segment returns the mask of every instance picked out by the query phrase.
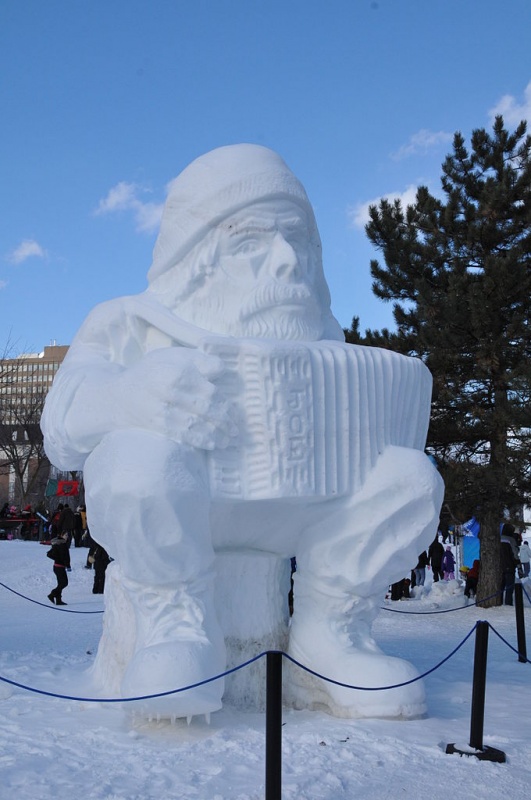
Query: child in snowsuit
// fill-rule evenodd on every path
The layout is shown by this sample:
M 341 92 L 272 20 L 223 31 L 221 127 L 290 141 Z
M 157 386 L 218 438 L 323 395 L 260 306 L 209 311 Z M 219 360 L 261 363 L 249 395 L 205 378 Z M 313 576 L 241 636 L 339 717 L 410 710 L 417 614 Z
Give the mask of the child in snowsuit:
M 472 566 L 469 570 L 466 576 L 466 581 L 465 585 L 464 594 L 467 598 L 470 598 L 471 592 L 474 596 L 476 595 L 477 585 L 479 577 L 479 569 L 480 563 L 478 559 L 475 559 Z
M 444 581 L 454 580 L 455 576 L 454 572 L 455 566 L 455 559 L 451 550 L 451 546 L 447 546 L 443 557 L 441 566 L 443 573 L 444 577 Z

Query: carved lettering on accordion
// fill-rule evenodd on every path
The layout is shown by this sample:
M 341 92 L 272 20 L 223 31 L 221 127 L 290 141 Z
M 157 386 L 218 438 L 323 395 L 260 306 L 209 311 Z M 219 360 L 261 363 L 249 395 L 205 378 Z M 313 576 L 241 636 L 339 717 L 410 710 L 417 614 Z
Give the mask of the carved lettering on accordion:
M 274 438 L 270 446 L 271 478 L 271 488 L 282 495 L 287 493 L 297 496 L 306 493 L 314 494 L 315 488 L 313 430 L 313 389 L 311 383 L 311 365 L 307 354 L 273 356 L 268 364 L 262 361 L 261 367 L 265 369 L 264 386 L 266 397 L 266 405 L 272 410 Z
M 214 338 L 204 341 L 203 349 L 220 357 L 227 368 L 217 383 L 219 388 L 234 405 L 239 434 L 228 447 L 207 454 L 211 489 L 213 497 L 242 500 L 299 497 L 327 497 L 340 496 L 359 488 L 384 447 L 391 444 L 423 448 L 428 424 L 431 377 L 421 362 L 372 348 L 356 347 L 338 342 L 290 343 Z

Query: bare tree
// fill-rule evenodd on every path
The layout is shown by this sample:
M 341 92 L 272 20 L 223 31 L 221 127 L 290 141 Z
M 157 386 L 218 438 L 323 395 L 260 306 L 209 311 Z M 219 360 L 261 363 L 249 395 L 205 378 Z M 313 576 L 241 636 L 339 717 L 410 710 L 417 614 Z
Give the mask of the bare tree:
M 21 505 L 41 497 L 43 486 L 49 471 L 49 462 L 44 451 L 43 440 L 40 424 L 46 393 L 45 388 L 39 380 L 37 368 L 22 357 L 13 358 L 14 343 L 8 339 L 0 358 L 0 476 L 10 476 L 14 483 L 11 500 Z

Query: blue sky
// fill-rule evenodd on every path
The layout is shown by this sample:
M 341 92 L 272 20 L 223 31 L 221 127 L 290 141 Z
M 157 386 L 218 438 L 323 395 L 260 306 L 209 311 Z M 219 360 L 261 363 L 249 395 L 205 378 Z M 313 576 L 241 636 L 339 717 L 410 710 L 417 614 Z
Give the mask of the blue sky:
M 368 203 L 391 194 L 412 197 L 419 182 L 438 190 L 441 164 L 458 129 L 468 138 L 474 128 L 490 126 L 494 114 L 502 112 L 509 128 L 531 115 L 530 0 L 300 0 L 4 0 L 0 5 L 1 192 L 0 197 L 0 352 L 9 338 L 22 350 L 39 351 L 53 340 L 67 345 L 90 309 L 99 301 L 144 290 L 166 185 L 195 157 L 217 146 L 247 141 L 264 144 L 279 152 L 303 183 L 314 206 L 323 243 L 325 267 L 335 315 L 344 327 L 358 314 L 362 329 L 392 326 L 391 308 L 372 296 L 369 263 L 374 255 L 362 228 Z

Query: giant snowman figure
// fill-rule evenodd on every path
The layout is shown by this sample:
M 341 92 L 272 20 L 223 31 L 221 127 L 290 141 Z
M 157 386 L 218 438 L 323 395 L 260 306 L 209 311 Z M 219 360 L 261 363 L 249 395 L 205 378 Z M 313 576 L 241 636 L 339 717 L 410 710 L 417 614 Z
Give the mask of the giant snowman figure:
M 436 532 L 443 482 L 423 451 L 429 418 L 431 377 L 421 361 L 378 349 L 348 345 L 331 311 L 315 217 L 303 186 L 277 154 L 262 146 L 243 144 L 218 148 L 195 160 L 171 183 L 145 293 L 104 302 L 90 313 L 74 340 L 48 396 L 42 421 L 47 455 L 62 470 L 83 470 L 90 532 L 116 560 L 110 569 L 103 636 L 97 659 L 98 674 L 126 698 L 160 694 L 199 682 L 196 688 L 137 702 L 144 714 L 171 717 L 208 713 L 220 708 L 224 681 L 202 682 L 226 670 L 226 641 L 240 638 L 238 653 L 250 655 L 269 647 L 287 621 L 274 609 L 287 606 L 283 567 L 295 555 L 294 609 L 287 646 L 293 659 L 336 684 L 294 667 L 286 695 L 295 707 L 324 708 L 343 717 L 412 717 L 425 712 L 424 691 L 411 664 L 382 654 L 369 631 L 387 586 L 407 574 Z M 339 683 L 361 687 L 406 686 L 380 691 L 349 689 Z M 274 620 L 262 637 L 265 619 Z

